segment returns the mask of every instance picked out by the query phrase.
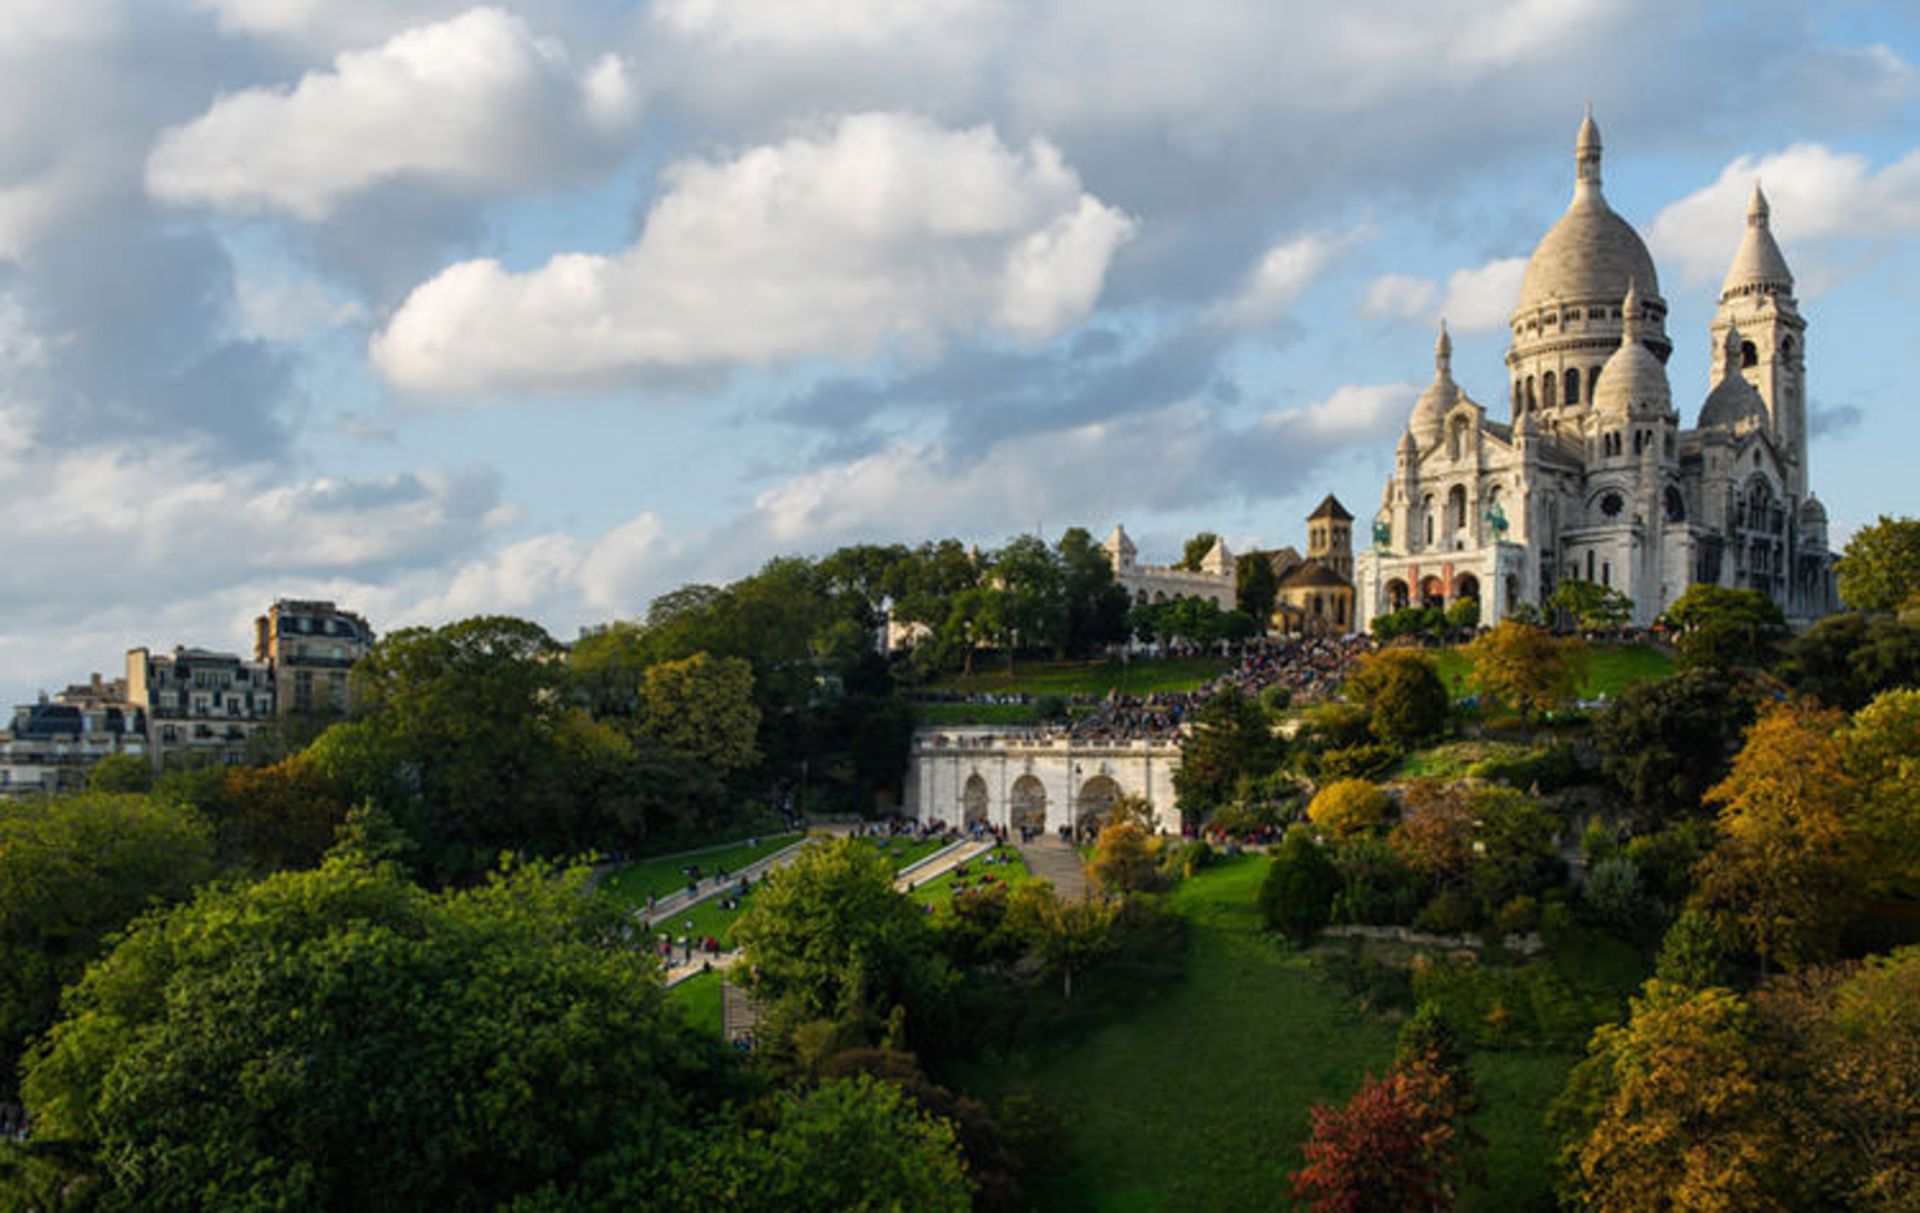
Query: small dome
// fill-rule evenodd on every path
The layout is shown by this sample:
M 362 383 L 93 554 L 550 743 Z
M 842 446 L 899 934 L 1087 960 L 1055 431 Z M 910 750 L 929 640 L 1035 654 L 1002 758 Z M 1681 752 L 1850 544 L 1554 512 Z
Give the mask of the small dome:
M 1760 292 L 1791 294 L 1793 286 L 1792 274 L 1770 229 L 1770 207 L 1760 186 L 1756 181 L 1747 214 L 1748 224 L 1723 284 L 1721 297 L 1723 301 L 1736 295 Z
M 1708 396 L 1701 410 L 1699 424 L 1701 428 L 1714 427 L 1733 429 L 1743 422 L 1754 421 L 1764 425 L 1769 420 L 1765 402 L 1741 372 L 1741 338 L 1737 328 L 1729 326 L 1722 348 L 1721 377 Z
M 1828 516 L 1823 504 L 1814 496 L 1810 495 L 1801 506 L 1800 515 L 1803 523 L 1816 523 L 1823 526 L 1827 521 Z
M 1641 302 L 1636 283 L 1630 281 L 1623 305 L 1623 331 L 1620 345 L 1604 364 L 1591 402 L 1596 413 L 1624 415 L 1652 410 L 1664 412 L 1671 407 L 1671 393 L 1663 364 L 1642 342 Z
M 1658 278 L 1649 251 L 1637 232 L 1608 205 L 1600 188 L 1600 138 L 1589 111 L 1576 143 L 1577 177 L 1573 201 L 1564 215 L 1542 238 L 1528 262 L 1516 310 L 1523 312 L 1554 302 L 1599 300 L 1609 303 L 1622 297 L 1630 283 L 1637 283 L 1649 298 L 1659 298 Z
M 1410 458 L 1417 455 L 1418 449 L 1417 444 L 1411 429 L 1403 431 L 1397 447 L 1397 453 L 1402 456 Z
M 1420 446 L 1431 446 L 1438 442 L 1443 432 L 1445 415 L 1461 398 L 1461 392 L 1451 375 L 1451 340 L 1443 320 L 1436 346 L 1436 371 L 1434 379 L 1418 398 L 1408 424 L 1408 431 Z

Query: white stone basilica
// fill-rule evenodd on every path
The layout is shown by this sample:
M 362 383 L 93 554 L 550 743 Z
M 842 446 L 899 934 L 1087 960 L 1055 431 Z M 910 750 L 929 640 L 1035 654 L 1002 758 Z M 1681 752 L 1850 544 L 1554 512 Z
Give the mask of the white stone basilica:
M 1435 377 L 1413 409 L 1373 526 L 1373 546 L 1355 559 L 1356 624 L 1398 607 L 1479 598 L 1483 623 L 1495 623 L 1521 603 L 1539 606 L 1561 579 L 1576 578 L 1607 584 L 1633 600 L 1633 623 L 1648 625 L 1693 582 L 1761 589 L 1797 624 L 1836 610 L 1825 511 L 1808 487 L 1804 343 L 1806 326 L 1794 300 L 1792 275 L 1769 228 L 1769 206 L 1757 185 L 1711 328 L 1714 351 L 1711 385 L 1692 428 L 1683 428 L 1664 368 L 1671 349 L 1655 267 L 1642 239 L 1606 202 L 1601 189 L 1601 141 L 1590 113 L 1578 131 L 1574 200 L 1533 252 L 1511 320 L 1509 424 L 1497 422 L 1452 379 L 1450 339 L 1442 326 Z

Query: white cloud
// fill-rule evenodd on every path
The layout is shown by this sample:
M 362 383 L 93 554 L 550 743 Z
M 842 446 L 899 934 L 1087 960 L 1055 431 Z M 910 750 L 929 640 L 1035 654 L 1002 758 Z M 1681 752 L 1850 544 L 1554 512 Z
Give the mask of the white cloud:
M 760 547 L 823 547 L 861 537 L 986 533 L 1030 526 L 1036 518 L 1088 518 L 1184 508 L 1238 495 L 1253 499 L 1286 495 L 1336 456 L 1385 444 L 1406 416 L 1420 387 L 1411 383 L 1346 386 L 1307 406 L 1266 412 L 1242 427 L 1224 423 L 1209 405 L 1191 401 L 1041 435 L 1024 434 L 995 443 L 974 459 L 961 459 L 944 444 L 898 443 L 853 461 L 804 473 L 762 493 L 755 502 L 755 527 L 761 532 Z
M 983 329 L 1031 342 L 1052 338 L 1092 310 L 1114 252 L 1133 232 L 1132 220 L 1083 191 L 1078 176 L 1044 139 L 1012 150 L 988 127 L 951 131 L 908 114 L 869 114 L 842 118 L 829 130 L 750 150 L 729 161 L 687 160 L 673 166 L 637 242 L 616 256 L 561 255 L 529 273 L 513 274 L 491 259 L 457 263 L 415 290 L 371 345 L 374 363 L 396 385 L 435 393 L 567 389 L 652 369 L 738 362 L 761 364 L 814 355 L 862 360 L 894 342 L 914 351 L 935 350 L 948 336 Z
M 884 47 L 933 32 L 948 36 L 959 25 L 987 20 L 1006 11 L 998 0 L 781 0 L 780 4 L 757 0 L 663 0 L 652 8 L 651 17 L 664 28 L 684 37 L 703 39 L 725 45 L 755 45 L 797 47 Z
M 1755 180 L 1761 182 L 1772 206 L 1771 225 L 1797 273 L 1803 269 L 1794 254 L 1812 252 L 1807 268 L 1816 278 L 1824 268 L 1824 244 L 1853 238 L 1879 239 L 1920 230 L 1920 151 L 1875 170 L 1865 155 L 1837 152 L 1818 144 L 1798 144 L 1766 156 L 1743 156 L 1729 163 L 1715 181 L 1665 208 L 1649 228 L 1649 240 L 1659 258 L 1679 263 L 1688 282 L 1718 282 L 1727 270 L 1745 227 L 1745 212 Z
M 1443 286 L 1425 278 L 1394 274 L 1376 278 L 1368 287 L 1361 309 L 1366 317 L 1426 321 L 1443 317 L 1452 328 L 1463 333 L 1504 329 L 1516 301 L 1526 267 L 1526 257 L 1497 259 L 1478 267 L 1453 271 Z
M 611 55 L 578 67 L 557 42 L 535 37 L 521 19 L 496 8 L 478 8 L 446 21 L 403 32 L 376 49 L 341 53 L 330 70 L 310 73 L 289 90 L 256 88 L 219 98 L 203 116 L 162 134 L 147 164 L 147 188 L 157 199 L 178 205 L 202 205 L 238 213 L 276 212 L 315 222 L 326 220 L 346 199 L 394 181 L 423 181 L 459 193 L 494 193 L 604 166 L 618 158 L 639 114 L 638 90 L 623 62 Z
M 1231 324 L 1248 328 L 1270 323 L 1288 312 L 1309 289 L 1359 245 L 1372 237 L 1371 225 L 1363 224 L 1342 232 L 1329 231 L 1309 232 L 1270 247 L 1244 279 L 1237 294 L 1214 311 L 1217 317 Z
M 1400 320 L 1425 320 L 1431 318 L 1438 289 L 1432 281 L 1414 276 L 1391 274 L 1375 278 L 1368 286 L 1362 304 L 1362 314 L 1369 318 L 1384 318 Z
M 371 45 L 405 29 L 457 13 L 467 6 L 468 0 L 410 0 L 400 5 L 387 0 L 197 0 L 197 7 L 214 13 L 218 27 L 223 33 L 258 37 L 295 46 L 316 46 L 329 51 Z
M 1448 278 L 1440 312 L 1452 327 L 1463 332 L 1492 331 L 1506 327 L 1517 300 L 1528 260 L 1523 256 L 1491 261 L 1480 267 L 1455 271 Z

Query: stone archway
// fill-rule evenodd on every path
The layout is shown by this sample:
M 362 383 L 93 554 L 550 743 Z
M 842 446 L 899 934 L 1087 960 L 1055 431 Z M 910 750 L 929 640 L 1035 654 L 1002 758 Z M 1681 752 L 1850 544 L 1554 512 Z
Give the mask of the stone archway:
M 1455 580 L 1454 599 L 1480 599 L 1480 585 L 1476 576 L 1470 573 L 1462 573 Z
M 985 780 L 977 773 L 970 776 L 964 787 L 961 799 L 963 814 L 963 823 L 968 826 L 987 823 L 988 817 L 989 791 Z
M 1404 609 L 1409 605 L 1410 597 L 1410 590 L 1406 581 L 1399 578 L 1393 578 L 1388 581 L 1385 588 L 1386 592 L 1388 609 L 1392 611 L 1398 611 Z
M 1047 798 L 1045 787 L 1035 775 L 1027 774 L 1019 777 L 1012 786 L 1010 800 L 1012 826 L 1017 829 L 1045 830 L 1046 826 Z
M 1421 606 L 1428 609 L 1445 607 L 1445 584 L 1438 576 L 1430 575 L 1422 579 L 1420 590 Z
M 1121 787 L 1111 776 L 1097 773 L 1082 785 L 1077 801 L 1076 812 L 1076 824 L 1084 828 L 1091 825 L 1096 827 L 1105 823 L 1114 806 L 1124 796 Z

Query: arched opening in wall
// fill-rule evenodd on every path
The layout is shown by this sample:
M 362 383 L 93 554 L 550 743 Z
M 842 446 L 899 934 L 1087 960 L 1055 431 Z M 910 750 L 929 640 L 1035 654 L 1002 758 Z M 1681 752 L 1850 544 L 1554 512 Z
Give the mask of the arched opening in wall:
M 1010 797 L 1011 823 L 1015 829 L 1045 830 L 1046 826 L 1047 796 L 1044 786 L 1039 779 L 1027 773 L 1019 777 L 1012 786 Z
M 989 790 L 984 779 L 978 773 L 971 775 L 964 786 L 961 799 L 963 823 L 967 825 L 984 824 L 988 820 Z
M 1135 597 L 1136 605 L 1149 605 L 1149 594 L 1144 588 L 1136 591 Z
M 1757 348 L 1752 341 L 1743 340 L 1741 344 L 1741 368 L 1754 368 L 1758 363 Z
M 1476 576 L 1463 573 L 1456 577 L 1455 582 L 1454 595 L 1455 599 L 1472 599 L 1477 601 L 1480 596 L 1480 586 Z
M 1791 361 L 1796 351 L 1795 339 L 1789 336 L 1782 339 L 1780 350 L 1783 360 Z
M 1535 377 L 1528 376 L 1526 382 L 1526 402 L 1529 410 L 1538 406 L 1538 400 Z
M 1565 400 L 1567 405 L 1576 405 L 1580 403 L 1580 392 L 1581 382 L 1580 371 L 1576 368 L 1570 368 L 1566 371 L 1565 380 Z
M 1422 507 L 1422 513 L 1424 533 L 1424 543 L 1429 546 L 1433 544 L 1435 539 L 1434 499 L 1430 494 L 1423 498 Z
M 1557 403 L 1557 384 L 1555 372 L 1549 371 L 1544 373 L 1541 383 L 1541 403 L 1544 408 L 1554 408 Z
M 1467 525 L 1467 494 L 1463 485 L 1455 485 L 1449 490 L 1447 507 L 1448 523 L 1450 529 L 1456 538 L 1463 534 Z
M 1468 427 L 1466 419 L 1462 417 L 1454 420 L 1450 428 L 1449 453 L 1451 458 L 1457 460 L 1461 458 L 1467 447 L 1466 437 Z
M 1076 825 L 1083 829 L 1096 829 L 1107 822 L 1114 806 L 1123 796 L 1122 790 L 1117 782 L 1109 776 L 1101 774 L 1092 777 L 1083 784 L 1078 795 L 1075 815 Z
M 1421 581 L 1421 607 L 1429 609 L 1445 607 L 1445 585 L 1438 576 L 1428 576 Z
M 1505 597 L 1501 606 L 1503 614 L 1511 614 L 1519 602 L 1520 590 L 1520 583 L 1516 574 L 1506 574 L 1504 587 Z
M 1410 590 L 1407 582 L 1401 579 L 1395 578 L 1387 582 L 1385 588 L 1388 607 L 1389 611 L 1398 611 L 1406 608 L 1409 604 Z
M 1164 591 L 1154 593 L 1152 602 L 1156 605 L 1165 603 L 1168 600 Z
M 1670 485 L 1665 489 L 1664 502 L 1666 520 L 1671 523 L 1680 523 L 1685 521 L 1686 511 L 1684 499 L 1678 488 Z

